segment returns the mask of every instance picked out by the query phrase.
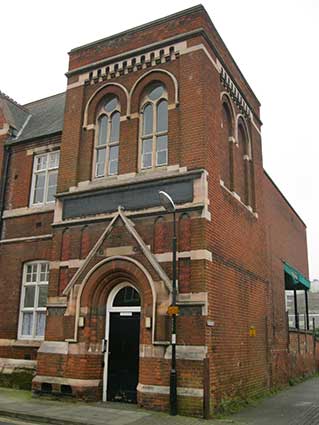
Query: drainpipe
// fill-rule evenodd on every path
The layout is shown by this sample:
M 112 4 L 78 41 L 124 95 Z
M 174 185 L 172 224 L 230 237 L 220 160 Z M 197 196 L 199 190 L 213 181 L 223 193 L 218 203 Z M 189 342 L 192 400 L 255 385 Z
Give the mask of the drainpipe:
M 3 221 L 2 217 L 5 205 L 5 199 L 6 189 L 8 177 L 9 164 L 11 155 L 11 151 L 10 146 L 4 146 L 4 155 L 2 171 L 0 185 L 0 240 L 2 237 L 2 233 Z

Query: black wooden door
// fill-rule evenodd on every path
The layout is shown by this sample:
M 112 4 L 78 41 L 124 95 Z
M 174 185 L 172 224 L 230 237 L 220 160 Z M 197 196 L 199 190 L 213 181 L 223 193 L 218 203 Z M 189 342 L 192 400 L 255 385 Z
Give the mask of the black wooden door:
M 136 403 L 136 389 L 138 382 L 139 350 L 139 335 L 140 313 L 132 313 L 129 315 L 118 313 L 110 313 L 109 346 L 108 373 L 107 400 L 112 401 L 121 401 L 125 402 Z

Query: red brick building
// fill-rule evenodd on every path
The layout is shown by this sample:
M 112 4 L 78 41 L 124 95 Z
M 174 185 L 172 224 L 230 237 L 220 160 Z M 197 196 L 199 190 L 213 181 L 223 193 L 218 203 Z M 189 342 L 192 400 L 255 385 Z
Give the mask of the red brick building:
M 177 207 L 178 256 L 177 378 L 178 412 L 200 415 L 219 406 L 222 401 L 247 397 L 288 382 L 290 378 L 316 371 L 315 343 L 310 332 L 289 332 L 285 307 L 285 281 L 290 278 L 284 263 L 294 267 L 299 273 L 292 283 L 298 289 L 307 289 L 308 266 L 305 225 L 264 171 L 262 160 L 260 104 L 202 6 L 196 7 L 72 50 L 70 57 L 66 92 L 22 106 L 0 93 L 1 234 L 0 247 L 0 361 L 3 376 L 15 378 L 22 371 L 30 370 L 33 375 L 32 387 L 35 392 L 61 394 L 93 400 L 137 401 L 141 405 L 154 409 L 167 409 L 171 355 L 170 318 L 167 313 L 172 293 L 172 216 L 159 205 L 158 190 L 170 193 Z

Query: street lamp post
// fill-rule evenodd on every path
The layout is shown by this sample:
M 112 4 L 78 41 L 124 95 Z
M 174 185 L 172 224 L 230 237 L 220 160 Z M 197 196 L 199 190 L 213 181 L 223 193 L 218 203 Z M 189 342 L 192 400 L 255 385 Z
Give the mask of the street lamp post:
M 173 257 L 172 284 L 172 315 L 171 313 L 172 321 L 172 330 L 171 339 L 172 355 L 170 375 L 170 415 L 177 416 L 177 383 L 176 360 L 176 311 L 177 313 L 176 304 L 177 289 L 176 286 L 177 264 L 177 248 L 176 225 L 176 208 L 174 203 L 171 197 L 167 193 L 163 191 L 159 191 L 160 203 L 168 212 L 173 213 L 173 232 L 172 245 Z

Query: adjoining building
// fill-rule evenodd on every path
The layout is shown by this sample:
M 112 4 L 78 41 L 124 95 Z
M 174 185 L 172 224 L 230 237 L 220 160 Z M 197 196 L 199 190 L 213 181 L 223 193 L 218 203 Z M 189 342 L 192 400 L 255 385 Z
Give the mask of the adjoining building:
M 292 290 L 290 291 L 286 290 L 286 307 L 289 317 L 289 325 L 291 328 L 308 329 L 306 328 L 318 330 L 319 328 L 319 281 L 315 279 L 311 283 L 310 290 L 305 293 L 304 291 L 296 291 L 296 293 Z
M 226 400 L 244 398 L 287 383 L 291 378 L 316 372 L 316 343 L 311 331 L 289 331 L 285 303 L 285 289 L 309 290 L 306 236 L 306 226 L 263 169 L 259 102 L 202 6 L 198 6 L 72 50 L 70 56 L 66 92 L 22 106 L 0 93 L 1 234 L 0 247 L 0 361 L 3 376 L 18 379 L 20 370 L 31 372 L 33 392 L 72 396 L 89 400 L 111 400 L 135 402 L 151 409 L 168 410 L 172 344 L 170 308 L 172 301 L 172 215 L 161 207 L 158 194 L 160 190 L 167 192 L 176 204 L 178 265 L 177 322 L 177 391 L 178 413 L 206 416 Z

